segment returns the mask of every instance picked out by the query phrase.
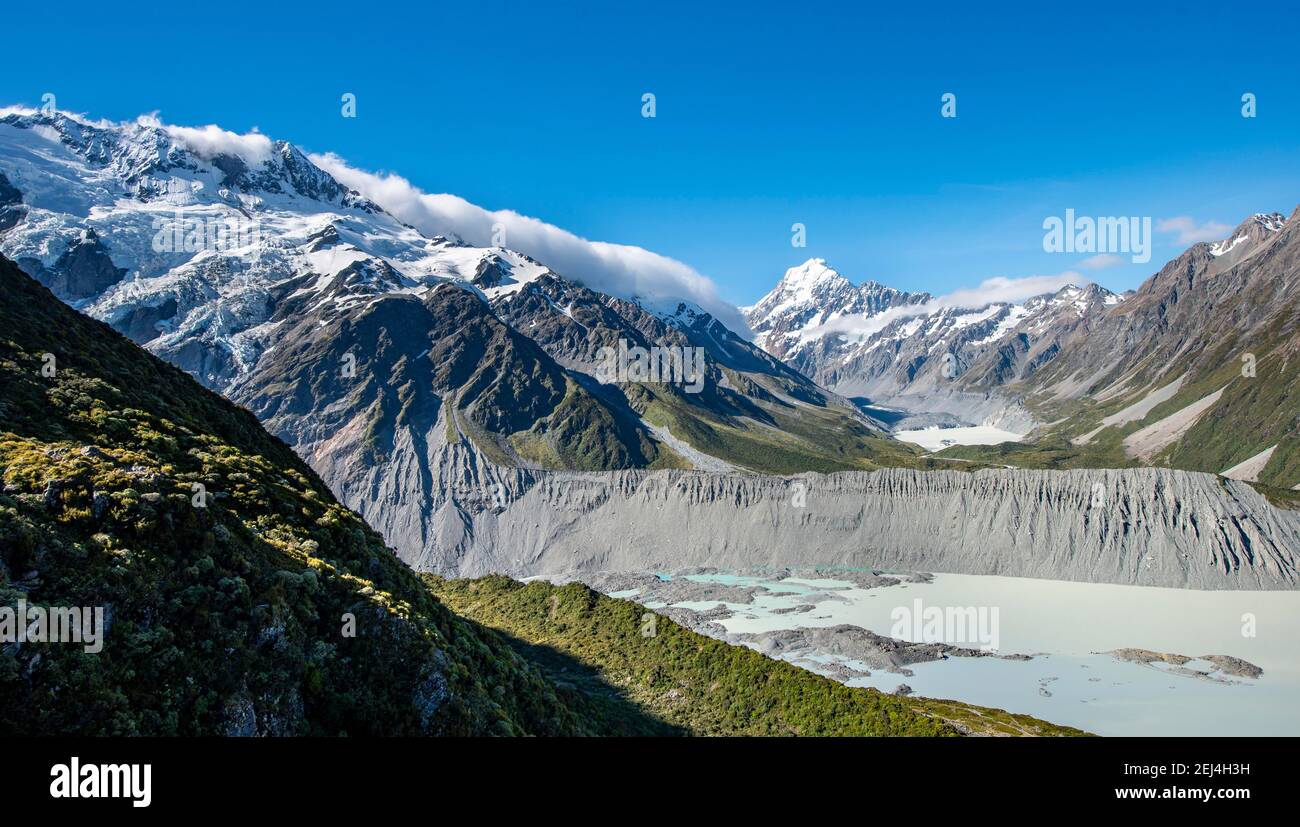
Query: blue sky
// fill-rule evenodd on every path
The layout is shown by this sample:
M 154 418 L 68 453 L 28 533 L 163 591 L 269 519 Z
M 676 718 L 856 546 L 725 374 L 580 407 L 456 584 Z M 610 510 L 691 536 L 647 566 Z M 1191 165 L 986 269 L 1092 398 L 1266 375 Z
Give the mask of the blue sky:
M 1292 211 L 1300 200 L 1300 12 L 1284 4 L 1237 10 L 1220 3 L 1087 4 L 1070 13 L 1044 4 L 868 4 L 862 3 L 610 4 L 477 2 L 457 4 L 242 4 L 160 4 L 154 13 L 110 14 L 101 3 L 17 4 L 6 10 L 8 38 L 0 102 L 38 104 L 44 92 L 55 92 L 60 108 L 117 120 L 156 110 L 169 123 L 259 130 L 316 152 L 333 151 L 358 168 L 399 173 L 427 192 L 452 192 L 489 209 L 513 208 L 593 239 L 638 245 L 681 260 L 716 281 L 726 299 L 747 304 L 769 289 L 785 267 L 820 256 L 856 282 L 870 277 L 901 288 L 942 293 L 996 276 L 1017 277 L 1073 270 L 1086 255 L 1044 253 L 1042 221 L 1071 207 L 1080 215 L 1177 217 L 1232 226 L 1254 211 Z M 1187 245 L 1176 232 L 1157 233 L 1151 262 L 1082 272 L 1114 290 L 1133 287 Z M 358 118 L 340 117 L 341 93 L 357 94 Z M 957 94 L 957 118 L 940 118 L 940 95 Z M 1257 95 L 1258 117 L 1241 118 L 1242 93 Z M 641 95 L 656 95 L 657 118 L 641 118 Z M 807 226 L 807 248 L 791 247 L 790 226 Z

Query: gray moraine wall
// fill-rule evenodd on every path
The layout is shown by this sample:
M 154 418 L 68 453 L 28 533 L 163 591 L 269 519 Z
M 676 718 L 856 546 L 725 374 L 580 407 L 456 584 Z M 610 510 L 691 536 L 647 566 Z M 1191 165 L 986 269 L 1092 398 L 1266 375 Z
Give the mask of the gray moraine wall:
M 812 567 L 945 572 L 1198 589 L 1293 589 L 1300 585 L 1300 512 L 1277 509 L 1248 485 L 1209 474 L 1161 469 L 1043 471 L 983 470 L 975 472 L 888 470 L 781 477 L 686 471 L 553 472 L 495 466 L 464 443 L 396 453 L 420 460 L 364 468 L 318 467 L 343 501 L 361 513 L 414 568 L 452 576 L 478 576 L 495 571 L 515 576 L 603 571 L 666 571 L 705 566 L 736 571 L 767 567 Z

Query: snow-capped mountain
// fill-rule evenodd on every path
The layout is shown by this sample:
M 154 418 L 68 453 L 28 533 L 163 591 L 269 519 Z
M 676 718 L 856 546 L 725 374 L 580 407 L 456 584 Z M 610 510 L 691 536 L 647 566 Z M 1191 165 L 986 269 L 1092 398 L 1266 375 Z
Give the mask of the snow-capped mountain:
M 932 298 L 928 293 L 905 293 L 872 281 L 856 286 L 829 266 L 824 259 L 813 258 L 787 271 L 773 290 L 745 311 L 757 344 L 780 358 L 785 358 L 834 331 L 852 335 L 852 327 L 837 327 L 842 320 L 865 320 L 896 306 L 924 303 Z
M 298 308 L 328 304 L 342 311 L 389 292 L 420 294 L 447 279 L 469 284 L 491 266 L 498 274 L 497 283 L 482 292 L 505 292 L 546 272 L 543 266 L 513 251 L 472 248 L 452 238 L 427 238 L 333 179 L 291 144 L 267 139 L 234 146 L 211 144 L 146 120 L 122 124 L 95 123 L 72 115 L 29 112 L 0 117 L 0 177 L 22 200 L 0 242 L 0 250 L 65 300 L 112 325 L 220 391 L 253 366 L 274 337 L 276 310 L 288 301 Z
M 1001 302 L 956 305 L 925 293 L 905 293 L 872 281 L 856 286 L 818 258 L 788 270 L 774 289 L 746 311 L 758 343 L 819 383 L 843 395 L 917 413 L 945 412 L 972 424 L 990 419 L 1029 421 L 1010 400 L 995 399 L 996 391 L 1005 384 L 1025 379 L 1055 354 L 1063 340 L 1090 327 L 1094 320 L 1123 299 L 1098 285 L 1070 286 L 1017 303 Z
M 1245 220 L 1226 238 L 1210 245 L 1209 255 L 1223 259 L 1221 266 L 1229 262 L 1236 263 L 1258 247 L 1259 243 L 1281 230 L 1287 219 L 1282 213 L 1275 212 L 1268 214 L 1258 213 Z
M 459 238 L 426 234 L 346 186 L 293 145 L 261 135 L 167 126 L 152 118 L 115 124 L 64 113 L 0 109 L 0 250 L 68 303 L 108 324 L 261 415 L 271 428 L 316 464 L 341 462 L 354 474 L 376 456 L 403 456 L 422 444 L 467 440 L 499 464 L 589 468 L 683 466 L 802 470 L 811 467 L 862 467 L 879 437 L 866 416 L 743 339 L 693 301 L 600 293 L 514 249 L 471 245 Z M 700 349 L 699 374 L 690 383 L 609 381 L 598 362 L 621 343 L 681 358 Z
M 749 310 L 752 326 L 765 334 L 764 345 L 823 386 L 852 399 L 899 430 L 952 425 L 996 426 L 1002 439 L 1032 431 L 1025 461 L 1079 465 L 1155 464 L 1216 473 L 1282 488 L 1299 488 L 1300 424 L 1294 401 L 1300 393 L 1300 274 L 1299 208 L 1289 219 L 1280 213 L 1252 214 L 1221 241 L 1195 243 L 1123 298 L 1096 285 L 1068 286 L 1018 302 L 977 303 L 925 298 L 863 313 L 843 312 L 854 303 L 857 289 L 817 259 L 789 271 L 774 291 Z M 995 461 L 1014 461 L 1014 450 L 997 449 Z

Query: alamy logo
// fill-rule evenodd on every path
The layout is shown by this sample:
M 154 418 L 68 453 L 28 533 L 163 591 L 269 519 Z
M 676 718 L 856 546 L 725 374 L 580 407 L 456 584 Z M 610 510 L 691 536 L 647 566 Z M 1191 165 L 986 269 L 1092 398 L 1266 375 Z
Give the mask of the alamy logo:
M 618 383 L 681 384 L 687 393 L 698 393 L 703 389 L 705 372 L 705 350 L 700 347 L 654 346 L 647 348 L 636 345 L 629 347 L 627 340 L 620 339 L 617 347 L 602 347 L 598 355 L 597 377 L 604 384 Z
M 51 769 L 50 794 L 52 798 L 124 798 L 132 800 L 132 806 L 138 808 L 148 807 L 151 802 L 151 764 L 81 764 L 79 758 L 74 755 L 67 764 L 56 764 Z
M 1130 254 L 1132 263 L 1148 263 L 1151 257 L 1152 217 L 1077 217 L 1073 209 L 1066 209 L 1064 218 L 1052 216 L 1044 220 L 1042 227 L 1046 232 L 1043 239 L 1043 248 L 1046 252 Z
M 152 226 L 156 232 L 152 240 L 152 249 L 159 253 L 224 252 L 252 246 L 259 242 L 261 235 L 259 222 L 238 217 L 187 217 L 183 210 L 177 209 L 171 217 L 160 216 L 154 219 Z
M 16 607 L 0 606 L 0 643 L 73 643 L 82 644 L 86 653 L 97 654 L 103 649 L 104 607 L 55 607 L 29 606 L 25 599 L 19 599 Z
M 921 643 L 940 643 L 992 651 L 999 649 L 999 607 L 924 606 L 919 598 L 910 606 L 897 606 L 891 612 L 890 617 L 894 624 L 891 628 L 890 637 Z

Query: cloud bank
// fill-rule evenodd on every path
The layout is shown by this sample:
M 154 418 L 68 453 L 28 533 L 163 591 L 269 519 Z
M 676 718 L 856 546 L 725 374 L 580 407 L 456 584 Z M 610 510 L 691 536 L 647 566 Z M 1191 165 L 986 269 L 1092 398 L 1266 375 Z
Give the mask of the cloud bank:
M 174 141 L 185 146 L 206 162 L 221 155 L 237 156 L 250 166 L 256 166 L 268 160 L 272 152 L 272 140 L 255 129 L 251 132 L 241 135 L 211 124 L 201 127 L 185 127 L 166 124 L 161 121 L 157 112 L 137 117 L 136 125 L 143 128 L 154 128 L 162 130 Z
M 172 139 L 184 144 L 206 161 L 221 155 L 231 155 L 239 157 L 251 166 L 259 165 L 270 158 L 272 151 L 272 141 L 267 137 L 255 132 L 239 135 L 222 130 L 214 125 L 210 125 L 200 128 L 181 127 L 168 125 L 162 127 Z
M 591 289 L 626 298 L 638 297 L 651 307 L 669 309 L 676 300 L 686 300 L 700 306 L 738 334 L 748 337 L 752 334 L 738 309 L 720 298 L 713 283 L 688 265 L 639 247 L 588 240 L 546 222 L 508 210 L 489 211 L 454 195 L 425 193 L 399 175 L 370 173 L 353 167 L 334 154 L 310 155 L 311 160 L 346 186 L 357 191 L 403 221 L 430 235 L 454 236 L 476 246 L 504 246 L 531 256 L 565 277 L 579 281 Z
M 489 211 L 454 195 L 424 193 L 399 175 L 371 173 L 352 167 L 333 153 L 310 155 L 311 160 L 346 186 L 357 191 L 403 221 L 430 235 L 454 236 L 476 246 L 504 246 L 533 257 L 563 276 L 580 282 L 594 290 L 629 299 L 636 298 L 651 309 L 673 311 L 682 299 L 699 306 L 741 336 L 753 338 L 741 311 L 719 296 L 715 283 L 686 264 L 636 246 L 591 241 L 543 221 L 508 210 Z M 212 125 L 189 127 L 166 124 L 155 111 L 138 117 L 134 125 L 141 129 L 158 129 L 206 161 L 221 155 L 237 156 L 253 167 L 272 157 L 273 141 L 255 129 L 243 135 Z M 29 115 L 38 112 L 34 108 L 13 106 L 0 109 L 0 116 L 11 113 Z M 113 126 L 109 121 L 92 121 L 85 116 L 59 111 L 61 115 L 98 126 Z

